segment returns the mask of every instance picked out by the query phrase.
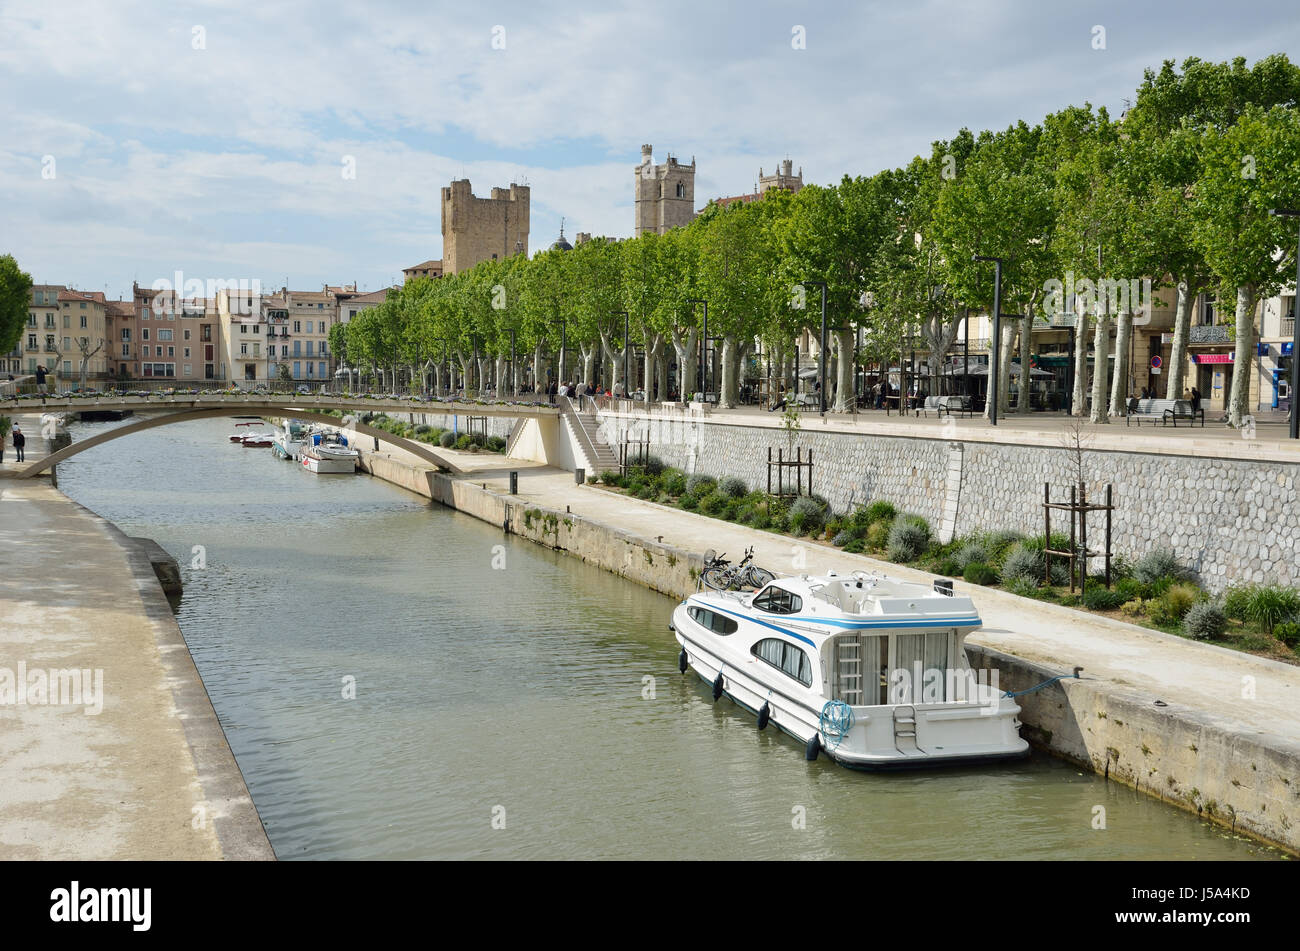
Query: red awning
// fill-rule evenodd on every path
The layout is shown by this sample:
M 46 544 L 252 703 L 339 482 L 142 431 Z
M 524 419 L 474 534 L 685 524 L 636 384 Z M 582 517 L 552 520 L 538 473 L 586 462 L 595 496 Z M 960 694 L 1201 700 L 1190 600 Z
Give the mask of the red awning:
M 1211 354 L 1192 354 L 1192 361 L 1198 364 L 1217 364 L 1234 363 L 1234 353 L 1218 354 L 1209 353 Z

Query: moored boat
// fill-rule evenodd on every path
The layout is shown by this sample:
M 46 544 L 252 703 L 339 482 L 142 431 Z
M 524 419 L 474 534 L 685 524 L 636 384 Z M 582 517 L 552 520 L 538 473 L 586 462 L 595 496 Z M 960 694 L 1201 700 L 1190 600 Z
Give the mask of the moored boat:
M 285 423 L 285 428 L 275 434 L 271 448 L 275 457 L 291 460 L 296 460 L 305 442 L 306 434 L 304 427 L 296 421 L 290 420 Z
M 301 464 L 311 472 L 323 474 L 340 473 L 354 473 L 360 457 L 359 452 L 347 445 L 346 437 L 336 433 L 313 433 L 309 441 L 305 443 L 299 453 Z
M 810 760 L 823 752 L 844 766 L 865 769 L 932 765 L 1013 758 L 1027 754 L 1029 744 L 1019 736 L 1019 705 L 997 687 L 997 671 L 973 671 L 966 656 L 963 639 L 982 624 L 970 598 L 953 594 L 951 581 L 937 580 L 933 588 L 858 571 L 846 577 L 835 574 L 778 578 L 754 593 L 708 591 L 691 595 L 674 610 L 671 626 L 682 649 L 678 661 L 683 674 L 688 666 L 713 687 L 714 700 L 724 695 L 757 715 L 760 730 L 772 723 L 804 744 Z

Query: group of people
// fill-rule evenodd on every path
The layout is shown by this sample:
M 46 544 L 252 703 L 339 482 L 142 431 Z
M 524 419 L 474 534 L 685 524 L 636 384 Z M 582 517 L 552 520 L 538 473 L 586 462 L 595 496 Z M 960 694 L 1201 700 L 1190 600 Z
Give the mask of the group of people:
M 1194 412 L 1199 411 L 1202 398 L 1202 394 L 1197 387 L 1193 386 L 1184 390 L 1184 399 L 1190 401 Z M 1143 400 L 1159 398 L 1156 385 L 1142 387 L 1139 398 Z
M 564 382 L 551 381 L 546 392 L 553 402 L 556 395 L 572 398 L 577 398 L 588 394 L 594 398 L 615 396 L 622 397 L 622 384 L 616 383 L 612 390 L 608 389 L 602 390 L 599 385 L 580 382 L 576 384 L 572 381 Z

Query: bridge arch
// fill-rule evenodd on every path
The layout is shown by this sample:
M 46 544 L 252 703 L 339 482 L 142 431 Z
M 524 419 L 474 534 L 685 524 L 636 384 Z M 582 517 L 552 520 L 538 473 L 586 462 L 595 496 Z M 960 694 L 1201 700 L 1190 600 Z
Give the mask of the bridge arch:
M 200 419 L 252 415 L 266 415 L 283 416 L 342 427 L 340 418 L 323 413 L 276 405 L 263 405 L 242 403 L 221 407 L 189 409 L 145 417 L 127 425 L 96 434 L 48 455 L 17 473 L 18 478 L 31 478 L 48 469 L 87 450 L 114 440 L 160 426 Z M 439 468 L 454 473 L 462 473 L 462 469 L 426 444 L 396 436 L 383 430 L 355 421 L 350 428 L 356 432 L 396 445 Z

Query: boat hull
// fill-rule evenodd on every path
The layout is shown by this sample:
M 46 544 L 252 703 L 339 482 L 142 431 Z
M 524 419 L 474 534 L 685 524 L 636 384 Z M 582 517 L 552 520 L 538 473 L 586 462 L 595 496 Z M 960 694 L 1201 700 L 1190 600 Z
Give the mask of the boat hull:
M 985 688 L 978 702 L 943 702 L 851 707 L 855 724 L 839 742 L 821 733 L 821 711 L 828 700 L 816 690 L 807 688 L 756 659 L 738 656 L 717 641 L 741 640 L 740 634 L 719 637 L 689 618 L 684 602 L 674 611 L 672 624 L 677 642 L 686 652 L 688 664 L 704 682 L 712 684 L 722 674 L 722 694 L 752 714 L 767 703 L 770 723 L 804 744 L 821 735 L 822 752 L 844 767 L 862 770 L 893 770 L 1003 761 L 1027 756 L 1029 744 L 1019 736 L 1018 704 Z M 917 720 L 915 741 L 898 741 L 894 716 L 900 707 Z

